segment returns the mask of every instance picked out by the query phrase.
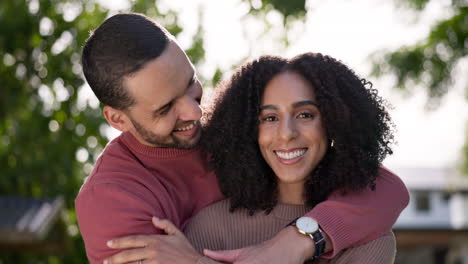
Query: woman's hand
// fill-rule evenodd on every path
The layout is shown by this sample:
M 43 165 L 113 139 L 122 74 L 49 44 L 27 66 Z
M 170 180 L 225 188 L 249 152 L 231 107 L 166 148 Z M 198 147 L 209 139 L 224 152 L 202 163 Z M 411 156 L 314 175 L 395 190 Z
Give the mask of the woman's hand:
M 110 257 L 104 261 L 104 264 L 119 264 L 123 263 L 146 264 L 166 264 L 179 263 L 183 264 L 187 263 L 196 263 L 202 256 L 198 254 L 181 231 L 176 228 L 169 220 L 163 220 L 153 217 L 152 221 L 154 226 L 165 231 L 168 235 L 136 235 L 123 237 L 111 240 L 107 244 L 110 248 L 117 249 L 124 249 L 124 250 Z

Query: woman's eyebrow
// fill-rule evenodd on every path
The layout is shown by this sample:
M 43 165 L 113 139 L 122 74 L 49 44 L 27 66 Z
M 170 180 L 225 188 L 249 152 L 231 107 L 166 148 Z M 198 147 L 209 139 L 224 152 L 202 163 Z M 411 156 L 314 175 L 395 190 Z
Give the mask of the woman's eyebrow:
M 317 103 L 314 102 L 309 100 L 304 100 L 306 101 L 302 101 L 296 102 L 292 104 L 293 108 L 297 108 L 305 105 L 311 105 L 317 107 L 318 107 Z
M 259 110 L 260 108 L 260 112 L 261 111 L 269 109 L 274 110 L 278 110 L 279 108 L 277 106 L 273 105 L 262 105 L 264 106 L 260 106 Z
M 314 102 L 309 100 L 304 100 L 306 101 L 302 101 L 296 102 L 292 104 L 293 108 L 296 108 L 307 105 L 311 105 L 317 107 L 318 107 L 317 103 Z M 271 105 L 264 105 L 259 107 L 260 111 L 267 110 L 267 109 L 274 110 L 278 110 L 279 108 L 278 106 L 269 104 Z

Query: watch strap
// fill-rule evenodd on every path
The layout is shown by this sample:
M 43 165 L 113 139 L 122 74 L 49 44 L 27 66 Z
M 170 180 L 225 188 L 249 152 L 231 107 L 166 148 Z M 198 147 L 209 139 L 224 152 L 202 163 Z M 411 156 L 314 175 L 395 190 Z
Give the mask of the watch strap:
M 325 238 L 321 229 L 319 228 L 317 231 L 311 234 L 309 234 L 314 242 L 315 246 L 315 252 L 313 258 L 314 260 L 324 254 L 325 248 Z
M 313 233 L 308 233 L 305 235 L 309 236 L 312 240 L 315 246 L 315 250 L 314 255 L 311 260 L 314 260 L 318 258 L 322 255 L 323 255 L 325 251 L 326 243 L 325 238 L 323 232 L 319 227 L 317 231 Z M 297 229 L 296 222 L 300 217 L 297 218 L 296 218 L 286 225 L 286 227 L 290 226 L 294 226 Z

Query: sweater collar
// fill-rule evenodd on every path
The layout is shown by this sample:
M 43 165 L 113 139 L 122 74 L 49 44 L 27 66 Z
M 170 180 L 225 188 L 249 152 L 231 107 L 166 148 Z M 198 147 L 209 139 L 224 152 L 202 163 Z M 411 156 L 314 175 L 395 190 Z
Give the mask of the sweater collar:
M 199 150 L 200 149 L 199 145 L 191 149 L 166 148 L 148 146 L 141 143 L 129 132 L 123 132 L 119 137 L 123 142 L 126 145 L 134 152 L 149 156 L 156 158 L 176 158 L 185 155 L 187 155 Z
M 305 205 L 296 205 L 292 204 L 278 203 L 273 209 L 271 213 L 276 217 L 282 219 L 290 220 L 291 216 L 298 215 L 304 215 L 309 211 L 312 209 L 310 208 Z

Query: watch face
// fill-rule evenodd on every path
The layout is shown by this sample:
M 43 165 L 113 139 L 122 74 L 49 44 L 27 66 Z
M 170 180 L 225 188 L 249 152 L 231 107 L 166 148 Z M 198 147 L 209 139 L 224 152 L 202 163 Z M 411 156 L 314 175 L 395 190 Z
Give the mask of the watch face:
M 296 224 L 297 228 L 306 233 L 313 233 L 317 231 L 319 227 L 317 222 L 311 218 L 309 217 L 299 217 L 301 218 L 297 219 Z

